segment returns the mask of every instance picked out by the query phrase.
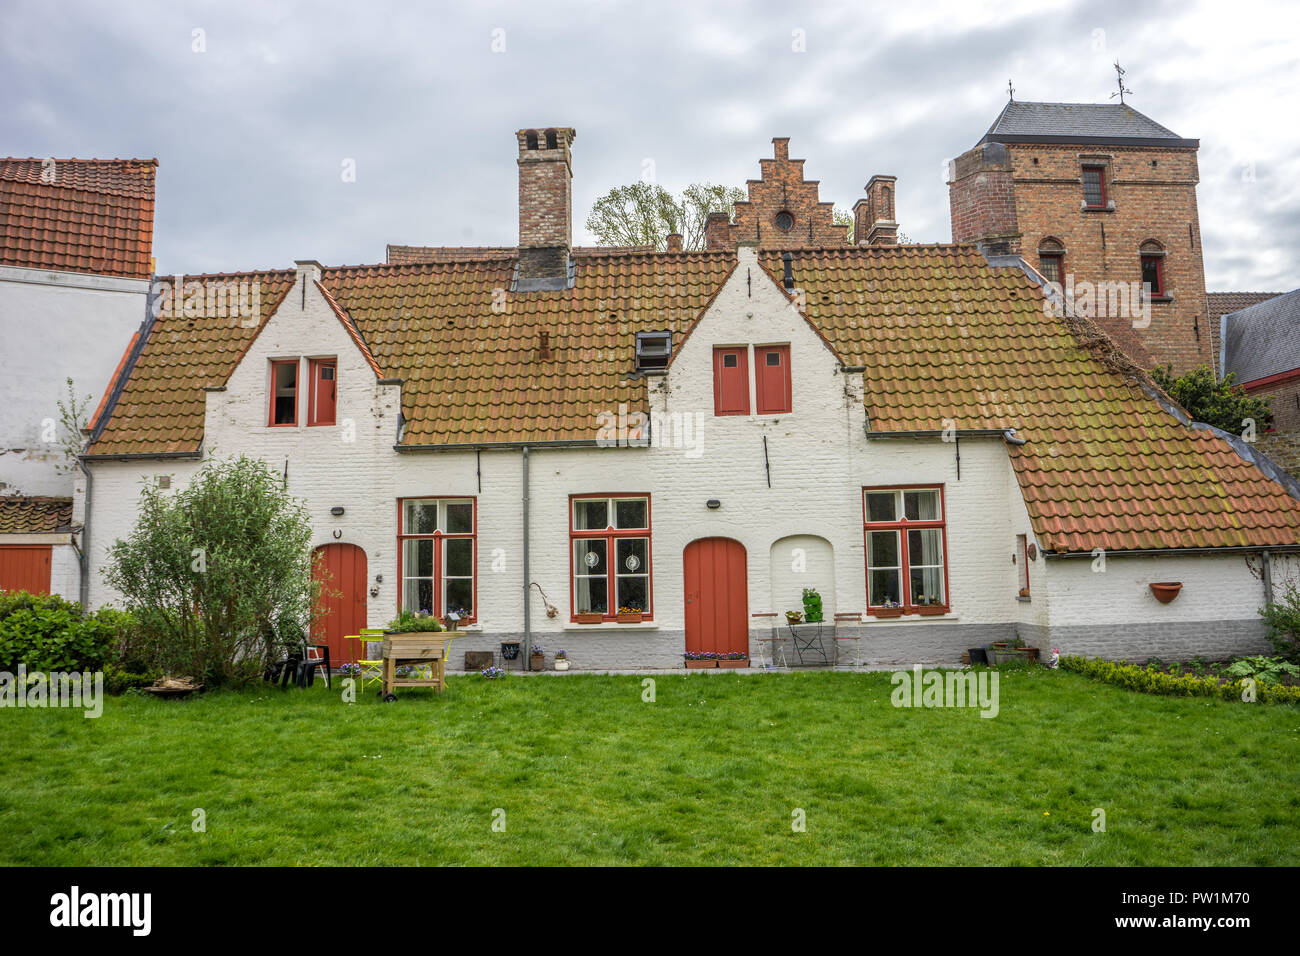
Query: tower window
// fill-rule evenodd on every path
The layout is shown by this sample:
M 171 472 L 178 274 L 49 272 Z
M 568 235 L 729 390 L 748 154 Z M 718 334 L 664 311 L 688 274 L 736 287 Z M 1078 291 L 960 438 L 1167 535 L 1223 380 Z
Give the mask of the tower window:
M 1107 198 L 1105 182 L 1105 168 L 1101 166 L 1083 166 L 1082 173 L 1085 205 L 1089 208 L 1105 208 L 1107 204 Z
M 779 230 L 788 231 L 792 229 L 794 225 L 794 217 L 789 211 L 781 211 L 775 216 L 774 223 Z

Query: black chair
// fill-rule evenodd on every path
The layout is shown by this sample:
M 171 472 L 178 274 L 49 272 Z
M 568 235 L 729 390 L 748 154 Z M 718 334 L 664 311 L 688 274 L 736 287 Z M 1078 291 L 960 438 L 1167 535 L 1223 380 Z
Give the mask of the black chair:
M 327 644 L 304 644 L 298 666 L 298 677 L 297 682 L 300 687 L 310 687 L 313 683 L 316 670 L 323 667 L 327 688 L 332 689 L 330 671 L 330 663 L 329 648 Z M 312 651 L 317 651 L 320 655 L 313 655 Z

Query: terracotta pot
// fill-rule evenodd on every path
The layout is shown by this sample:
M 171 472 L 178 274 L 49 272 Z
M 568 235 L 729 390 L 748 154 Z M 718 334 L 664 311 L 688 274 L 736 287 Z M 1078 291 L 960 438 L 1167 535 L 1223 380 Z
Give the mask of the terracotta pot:
M 926 616 L 936 616 L 946 614 L 948 609 L 941 606 L 931 606 L 919 606 L 914 608 L 914 612 L 919 615 Z
M 692 669 L 716 669 L 718 665 L 718 661 L 714 660 L 694 660 L 689 659 L 685 660 L 685 667 Z
M 603 615 L 598 613 L 579 613 L 574 616 L 575 622 L 579 624 L 599 624 L 603 622 Z
M 1174 600 L 1180 592 L 1182 586 L 1182 582 L 1157 582 L 1155 583 L 1150 583 L 1149 587 L 1158 601 L 1167 604 Z
M 532 653 L 530 656 L 530 669 L 536 671 L 544 670 L 544 654 L 538 653 Z
M 643 612 L 638 612 L 634 613 L 620 613 L 616 615 L 616 620 L 620 623 L 642 623 L 644 615 Z
M 869 614 L 879 618 L 897 618 L 902 616 L 903 612 L 903 608 L 877 608 L 869 610 Z
M 741 668 L 748 667 L 750 663 L 748 659 L 730 660 L 725 659 L 717 661 L 719 668 Z

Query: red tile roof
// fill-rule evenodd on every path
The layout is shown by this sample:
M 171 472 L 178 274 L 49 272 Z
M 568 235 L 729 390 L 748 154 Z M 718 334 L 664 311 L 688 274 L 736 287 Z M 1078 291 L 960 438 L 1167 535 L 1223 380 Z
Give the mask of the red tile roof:
M 0 158 L 0 265 L 139 278 L 150 277 L 153 227 L 156 160 L 46 160 L 27 158 Z
M 971 245 L 813 249 L 796 254 L 792 270 L 810 322 L 848 365 L 864 367 L 865 403 L 872 435 L 917 431 L 1014 429 L 1028 444 L 1007 446 L 1040 546 L 1048 552 L 1182 548 L 1293 547 L 1300 543 L 1300 503 L 1215 434 L 1186 428 L 1155 399 L 1159 391 L 1095 324 L 1046 315 L 1041 291 L 1017 268 L 991 268 Z M 403 379 L 404 447 L 593 440 L 599 410 L 648 410 L 646 379 L 633 375 L 635 331 L 670 330 L 679 341 L 736 264 L 731 252 L 589 254 L 578 257 L 572 289 L 510 293 L 515 260 L 487 251 L 481 258 L 324 269 L 321 284 L 352 324 L 383 376 Z M 255 333 L 231 321 L 159 318 L 92 454 L 195 453 L 203 438 L 204 386 L 222 384 Z M 259 273 L 264 323 L 294 280 L 294 272 Z M 763 255 L 760 262 L 773 276 L 782 270 L 778 255 Z M 551 358 L 540 357 L 541 333 L 547 333 Z
M 71 498 L 45 497 L 0 496 L 0 534 L 41 534 L 68 531 L 72 526 L 73 504 Z

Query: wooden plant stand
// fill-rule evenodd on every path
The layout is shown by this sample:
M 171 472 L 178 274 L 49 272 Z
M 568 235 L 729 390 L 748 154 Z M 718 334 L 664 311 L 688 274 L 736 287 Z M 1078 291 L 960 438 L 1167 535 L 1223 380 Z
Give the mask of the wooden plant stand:
M 385 637 L 382 648 L 383 674 L 383 686 L 382 693 L 385 700 L 395 700 L 394 687 L 431 687 L 439 693 L 445 690 L 445 669 L 448 641 L 461 636 L 461 631 L 438 632 L 389 633 Z M 433 675 L 429 678 L 398 678 L 395 673 L 397 666 L 428 664 Z

